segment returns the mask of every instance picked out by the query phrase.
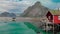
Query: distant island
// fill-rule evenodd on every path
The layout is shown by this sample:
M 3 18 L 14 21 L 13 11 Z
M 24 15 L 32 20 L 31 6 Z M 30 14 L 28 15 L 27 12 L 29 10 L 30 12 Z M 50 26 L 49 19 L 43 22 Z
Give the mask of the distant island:
M 16 17 L 16 14 L 7 12 L 4 12 L 0 14 L 0 17 Z

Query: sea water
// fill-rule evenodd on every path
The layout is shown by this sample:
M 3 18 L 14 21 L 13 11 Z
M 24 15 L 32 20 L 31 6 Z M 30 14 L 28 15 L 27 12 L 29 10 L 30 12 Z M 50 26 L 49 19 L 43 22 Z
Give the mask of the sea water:
M 25 22 L 0 22 L 0 34 L 35 34 L 37 33 L 33 30 L 28 28 L 24 23 Z

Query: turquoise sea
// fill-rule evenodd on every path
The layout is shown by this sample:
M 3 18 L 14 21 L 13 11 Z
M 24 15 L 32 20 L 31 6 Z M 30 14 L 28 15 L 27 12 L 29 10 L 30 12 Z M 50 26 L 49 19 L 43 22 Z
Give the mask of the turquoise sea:
M 24 23 L 25 22 L 0 22 L 0 34 L 36 34 L 36 32 L 32 29 L 27 27 Z

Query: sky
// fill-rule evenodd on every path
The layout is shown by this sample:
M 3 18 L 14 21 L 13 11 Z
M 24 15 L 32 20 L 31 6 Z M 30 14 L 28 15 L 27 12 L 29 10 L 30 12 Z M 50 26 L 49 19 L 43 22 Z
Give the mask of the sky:
M 60 0 L 0 0 L 0 13 L 5 12 L 10 12 L 17 13 L 21 13 L 25 10 L 30 6 L 34 5 L 37 1 L 40 1 L 42 5 L 49 8 L 50 9 L 55 9 L 60 8 Z

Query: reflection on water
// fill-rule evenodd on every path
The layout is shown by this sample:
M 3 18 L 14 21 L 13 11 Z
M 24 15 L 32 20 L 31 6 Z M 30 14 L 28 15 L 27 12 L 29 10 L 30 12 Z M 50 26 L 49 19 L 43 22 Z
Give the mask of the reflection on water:
M 1 21 L 0 26 L 0 34 L 36 34 L 33 30 L 28 28 L 23 22 L 6 22 L 2 23 Z

